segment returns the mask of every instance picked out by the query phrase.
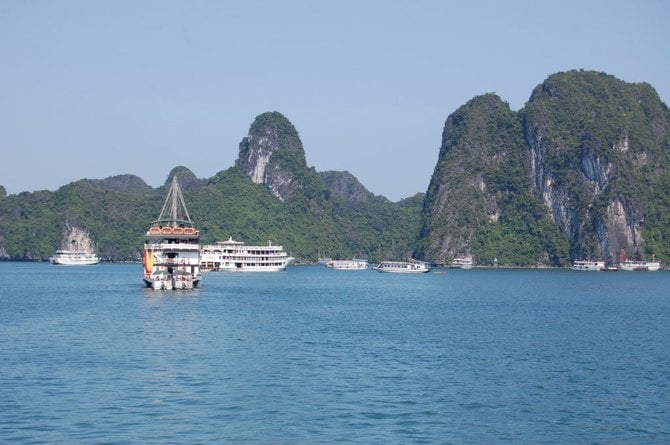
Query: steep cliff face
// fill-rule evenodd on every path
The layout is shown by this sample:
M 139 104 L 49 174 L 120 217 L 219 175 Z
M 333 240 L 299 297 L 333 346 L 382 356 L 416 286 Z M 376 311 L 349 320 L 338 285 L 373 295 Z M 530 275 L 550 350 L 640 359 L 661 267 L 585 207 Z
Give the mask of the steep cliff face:
M 632 256 L 670 255 L 670 112 L 648 84 L 629 84 L 603 73 L 573 71 L 553 75 L 535 89 L 528 103 L 519 113 L 511 112 L 496 96 L 488 95 L 474 99 L 451 115 L 445 125 L 440 156 L 425 200 L 419 254 L 438 262 L 461 254 L 474 253 L 480 262 L 489 262 L 494 255 L 503 263 L 538 263 L 559 265 L 575 259 L 589 258 L 615 261 L 622 249 Z
M 310 173 L 306 165 L 304 150 L 297 131 L 288 119 L 279 112 L 268 112 L 258 116 L 251 125 L 248 136 L 243 139 L 239 147 L 239 155 L 236 163 L 254 183 L 266 185 L 276 197 L 283 201 L 287 201 L 298 195 L 304 187 L 304 177 Z M 311 175 L 315 178 L 315 171 Z
M 546 234 L 548 217 L 537 200 L 530 193 L 530 162 L 524 142 L 520 116 L 509 109 L 508 105 L 493 93 L 473 99 L 450 116 L 445 124 L 439 158 L 426 195 L 418 256 L 440 263 L 447 263 L 457 256 L 475 255 L 480 263 L 493 262 L 495 258 L 507 263 L 520 264 L 526 262 L 555 262 L 560 255 L 555 234 Z M 527 226 L 538 227 L 535 233 L 524 231 Z
M 645 84 L 628 84 L 604 73 L 572 71 L 551 76 L 535 89 L 524 111 L 524 128 L 531 161 L 531 173 L 535 192 L 550 210 L 553 220 L 571 239 L 571 258 L 603 258 L 609 261 L 615 260 L 621 249 L 641 254 L 649 253 L 660 246 L 649 246 L 645 239 L 644 228 L 648 224 L 655 228 L 659 222 L 648 220 L 650 208 L 655 206 L 656 197 L 650 194 L 650 185 L 660 185 L 668 175 L 668 132 L 670 128 L 667 109 L 650 86 Z
M 78 227 L 72 226 L 70 224 L 66 223 L 61 241 L 60 248 L 62 250 L 84 251 L 92 253 L 96 252 L 96 247 L 91 237 L 90 233 L 86 230 Z

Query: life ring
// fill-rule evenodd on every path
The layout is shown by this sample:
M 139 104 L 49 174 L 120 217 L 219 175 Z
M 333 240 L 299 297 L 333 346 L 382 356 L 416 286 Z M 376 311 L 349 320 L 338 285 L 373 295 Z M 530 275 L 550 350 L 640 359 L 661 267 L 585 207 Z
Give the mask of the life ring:
M 176 235 L 180 235 L 183 234 L 184 230 L 184 229 L 180 227 L 176 227 L 173 229 L 173 233 Z
M 150 226 L 149 233 L 152 235 L 157 235 L 161 233 L 161 229 L 160 228 L 156 226 L 152 226 L 151 228 Z
M 195 234 L 195 229 L 191 227 L 188 227 L 183 229 L 183 233 L 186 235 L 191 235 Z
M 161 231 L 161 233 L 165 235 L 166 234 L 171 234 L 173 233 L 173 229 L 170 227 L 163 227 Z

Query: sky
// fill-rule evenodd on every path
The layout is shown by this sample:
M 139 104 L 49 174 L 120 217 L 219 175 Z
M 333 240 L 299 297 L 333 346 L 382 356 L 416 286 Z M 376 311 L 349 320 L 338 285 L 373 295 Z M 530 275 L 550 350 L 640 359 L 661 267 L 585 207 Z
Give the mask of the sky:
M 186 165 L 198 178 L 207 178 L 234 165 L 241 141 L 256 116 L 267 111 L 280 111 L 298 130 L 309 166 L 319 171 L 348 170 L 370 191 L 396 201 L 426 190 L 438 158 L 443 126 L 448 116 L 475 96 L 495 92 L 515 110 L 522 108 L 535 87 L 552 74 L 573 69 L 603 71 L 629 83 L 649 82 L 667 105 L 670 93 L 670 2 L 663 0 L 474 1 L 283 1 L 0 0 L 0 182 L 9 194 L 46 189 L 50 191 L 82 178 L 99 179 L 121 174 L 135 174 L 154 187 L 163 185 L 172 167 Z

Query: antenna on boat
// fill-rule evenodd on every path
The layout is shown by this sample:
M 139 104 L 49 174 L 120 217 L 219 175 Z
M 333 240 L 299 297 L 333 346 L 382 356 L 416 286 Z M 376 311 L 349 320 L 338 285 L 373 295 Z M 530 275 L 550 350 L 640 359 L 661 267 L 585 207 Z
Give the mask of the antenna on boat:
M 173 221 L 184 220 L 190 223 L 192 222 L 184 201 L 183 194 L 176 175 L 173 177 L 171 185 L 160 213 L 159 220 L 169 220 Z M 181 216 L 179 213 L 181 209 Z

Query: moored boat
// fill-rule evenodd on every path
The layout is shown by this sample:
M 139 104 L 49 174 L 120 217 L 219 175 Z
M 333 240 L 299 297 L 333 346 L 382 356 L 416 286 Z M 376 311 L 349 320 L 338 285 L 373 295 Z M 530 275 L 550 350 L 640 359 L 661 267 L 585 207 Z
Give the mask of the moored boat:
M 199 232 L 189 216 L 177 178 L 174 176 L 161 211 L 159 218 L 151 223 L 145 235 L 144 252 L 143 256 L 144 274 L 143 278 L 146 286 L 155 289 L 192 289 L 197 287 L 201 282 L 199 240 Z
M 79 250 L 57 250 L 52 258 L 51 256 L 49 260 L 52 264 L 59 265 L 73 266 L 78 265 L 93 265 L 98 264 L 100 260 L 95 253 Z
M 330 260 L 326 262 L 325 266 L 332 269 L 339 270 L 367 270 L 369 265 L 367 260 L 361 259 L 352 259 L 348 260 Z
M 661 266 L 660 262 L 656 260 L 655 256 L 652 255 L 652 261 L 646 261 L 638 259 L 636 260 L 630 260 L 627 256 L 625 250 L 621 250 L 619 260 L 618 269 L 624 271 L 656 271 L 660 270 Z
M 415 260 L 411 260 L 409 261 L 382 261 L 377 265 L 372 267 L 373 270 L 384 273 L 425 273 L 430 271 L 430 267 L 428 263 Z
M 66 222 L 63 233 L 60 249 L 56 250 L 55 254 L 49 258 L 50 263 L 56 265 L 75 266 L 94 265 L 99 263 L 101 259 L 95 254 L 96 248 L 89 232 L 82 228 L 74 226 Z
M 474 261 L 473 263 L 473 258 L 469 256 L 465 257 L 460 257 L 454 258 L 452 262 L 450 263 L 449 268 L 456 269 L 470 269 L 473 267 Z
M 211 245 L 202 245 L 201 250 L 201 267 L 203 271 L 240 272 L 275 272 L 285 270 L 291 259 L 280 245 L 274 245 L 269 240 L 267 245 L 248 246 L 243 242 L 233 240 L 231 236 L 229 240 Z
M 571 268 L 572 270 L 583 271 L 604 271 L 606 267 L 604 261 L 580 260 L 575 260 Z
M 626 260 L 621 262 L 620 261 L 618 268 L 623 271 L 658 271 L 661 267 L 660 261 L 640 261 Z

